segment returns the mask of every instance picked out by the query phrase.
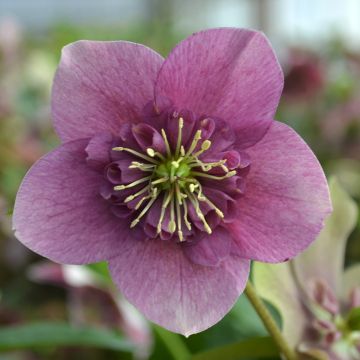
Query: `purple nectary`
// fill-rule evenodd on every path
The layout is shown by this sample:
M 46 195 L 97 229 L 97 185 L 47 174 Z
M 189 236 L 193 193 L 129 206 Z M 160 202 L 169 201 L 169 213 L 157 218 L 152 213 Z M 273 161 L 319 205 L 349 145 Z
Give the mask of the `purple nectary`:
M 314 240 L 331 208 L 326 180 L 317 159 L 300 137 L 287 126 L 273 120 L 283 86 L 282 71 L 266 38 L 260 33 L 248 30 L 224 28 L 203 31 L 193 35 L 176 46 L 166 60 L 145 46 L 127 42 L 103 42 L 81 41 L 65 47 L 54 82 L 52 101 L 54 126 L 62 141 L 62 145 L 38 161 L 27 174 L 17 195 L 13 222 L 16 235 L 25 245 L 42 255 L 59 262 L 80 264 L 108 260 L 113 279 L 127 298 L 151 320 L 173 331 L 188 335 L 205 329 L 217 322 L 227 313 L 245 287 L 249 271 L 249 260 L 254 259 L 271 262 L 279 262 L 295 256 Z

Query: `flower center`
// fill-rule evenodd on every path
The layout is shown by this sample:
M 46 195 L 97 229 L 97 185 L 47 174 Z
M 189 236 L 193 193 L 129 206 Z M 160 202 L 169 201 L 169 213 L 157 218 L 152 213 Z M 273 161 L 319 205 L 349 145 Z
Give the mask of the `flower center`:
M 140 160 L 131 162 L 129 169 L 136 169 L 143 172 L 144 176 L 129 184 L 121 184 L 114 187 L 117 192 L 144 184 L 142 189 L 126 197 L 125 203 L 138 199 L 134 209 L 139 211 L 136 218 L 131 222 L 130 228 L 136 226 L 162 193 L 163 199 L 157 226 L 157 233 L 160 234 L 163 229 L 163 224 L 166 213 L 170 214 L 167 231 L 172 234 L 176 232 L 180 241 L 184 241 L 183 225 L 190 231 L 192 226 L 188 216 L 188 205 L 191 204 L 198 218 L 202 223 L 206 232 L 211 234 L 212 230 L 206 220 L 201 208 L 200 203 L 206 203 L 220 218 L 224 217 L 223 211 L 204 195 L 201 179 L 222 180 L 236 175 L 236 170 L 230 171 L 225 164 L 227 160 L 222 160 L 215 162 L 202 162 L 199 157 L 211 147 L 211 140 L 202 140 L 202 130 L 197 130 L 191 142 L 186 148 L 182 142 L 182 132 L 184 125 L 183 117 L 178 119 L 178 135 L 175 149 L 171 149 L 165 130 L 161 129 L 161 135 L 164 142 L 166 151 L 161 153 L 152 148 L 147 148 L 146 154 L 127 147 L 114 147 L 113 151 L 125 151 Z M 212 174 L 211 170 L 217 167 L 221 168 L 224 175 L 219 176 Z

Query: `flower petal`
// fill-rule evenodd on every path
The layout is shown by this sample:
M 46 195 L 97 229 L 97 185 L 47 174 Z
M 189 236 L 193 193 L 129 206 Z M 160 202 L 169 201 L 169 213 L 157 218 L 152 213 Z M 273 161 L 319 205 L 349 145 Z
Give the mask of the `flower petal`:
M 193 263 L 205 266 L 219 266 L 222 261 L 227 258 L 230 253 L 231 241 L 231 237 L 225 229 L 221 227 L 217 227 L 213 233 L 204 237 L 196 243 L 187 245 L 186 243 L 184 247 L 184 251 L 186 255 Z
M 124 121 L 137 122 L 140 118 L 145 104 L 153 99 L 153 95 L 155 79 L 163 61 L 162 57 L 151 49 L 141 45 L 123 41 L 102 42 L 90 41 L 78 41 L 63 48 L 61 60 L 55 77 L 52 94 L 52 110 L 55 128 L 60 137 L 64 141 L 87 137 L 103 131 L 117 132 Z
M 174 332 L 182 333 L 187 336 L 204 330 L 218 322 L 230 309 L 245 287 L 249 271 L 249 262 L 234 256 L 228 258 L 217 267 L 206 267 L 194 264 L 187 259 L 179 245 L 170 241 L 153 240 L 145 241 L 136 241 L 128 239 L 119 256 L 110 260 L 109 267 L 113 278 L 126 298 L 140 310 L 150 320 Z
M 264 134 L 274 116 L 275 111 L 279 101 L 283 85 L 283 74 L 269 42 L 262 33 L 250 30 L 230 28 L 220 28 L 197 32 L 177 45 L 165 61 L 160 71 L 155 90 L 156 105 L 160 108 L 167 106 L 168 98 L 177 109 L 188 108 L 199 115 L 204 114 L 222 119 L 233 125 L 241 136 L 238 143 L 245 147 L 258 141 Z
M 233 236 L 235 253 L 242 257 L 267 262 L 280 262 L 293 257 L 310 245 L 322 229 L 324 220 L 331 210 L 331 207 L 326 179 L 320 165 L 312 152 L 303 140 L 290 128 L 286 125 L 278 122 L 274 122 L 262 140 L 247 150 L 251 160 L 251 168 L 246 180 L 247 187 L 243 197 L 239 198 L 238 203 L 239 218 L 234 222 L 227 225 Z
M 109 211 L 109 203 L 100 196 L 99 192 L 103 175 L 87 165 L 85 148 L 88 144 L 89 139 L 82 139 L 66 143 L 43 157 L 30 170 L 23 181 L 16 198 L 13 220 L 15 235 L 22 243 L 34 251 L 56 262 L 79 264 L 94 262 L 107 259 L 120 251 L 122 238 L 126 229 L 125 225 Z
M 301 302 L 301 296 L 296 286 L 295 280 L 292 275 L 289 263 L 275 264 L 269 264 L 254 262 L 252 270 L 253 282 L 258 294 L 276 308 L 280 313 L 282 321 L 282 332 L 292 347 L 297 346 L 302 338 L 308 321 L 306 313 Z
M 344 276 L 342 280 L 342 293 L 344 301 L 348 302 L 351 294 L 356 288 L 360 288 L 360 264 L 355 264 L 346 269 Z
M 327 285 L 331 287 L 332 291 L 339 296 L 341 295 L 342 277 L 344 265 L 345 248 L 348 237 L 356 225 L 357 221 L 357 208 L 356 204 L 340 185 L 336 179 L 332 178 L 329 182 L 331 198 L 333 206 L 333 213 L 326 219 L 324 227 L 314 243 L 302 254 L 294 260 L 294 264 L 297 275 L 300 281 L 304 284 L 312 278 L 318 278 L 326 281 Z
M 87 146 L 85 150 L 88 154 L 87 159 L 88 164 L 95 169 L 102 170 L 104 166 L 111 162 L 110 153 L 112 147 L 113 141 L 113 136 L 109 133 L 100 133 L 92 137 Z

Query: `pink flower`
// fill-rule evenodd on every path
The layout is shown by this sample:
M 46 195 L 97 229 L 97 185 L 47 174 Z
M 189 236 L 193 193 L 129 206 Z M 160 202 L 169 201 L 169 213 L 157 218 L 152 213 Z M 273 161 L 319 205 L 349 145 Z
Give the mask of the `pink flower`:
M 348 196 L 335 179 L 330 179 L 330 188 L 334 211 L 327 220 L 317 240 L 303 253 L 295 259 L 287 263 L 274 265 L 256 263 L 254 267 L 254 281 L 259 294 L 276 307 L 282 316 L 283 332 L 289 343 L 307 358 L 306 354 L 319 359 L 344 360 L 355 360 L 360 358 L 360 264 L 354 265 L 344 271 L 344 259 L 346 243 L 349 235 L 356 225 L 358 212 L 355 202 Z
M 323 65 L 320 59 L 313 54 L 299 49 L 292 49 L 289 60 L 288 69 L 286 72 L 284 90 L 284 95 L 286 95 L 288 100 L 290 99 L 299 100 L 310 100 L 316 96 L 324 87 L 325 77 L 322 69 Z
M 107 260 L 114 280 L 127 299 L 153 321 L 173 331 L 188 335 L 204 330 L 218 321 L 227 313 L 243 290 L 248 276 L 250 259 L 272 262 L 279 262 L 295 256 L 312 242 L 321 229 L 324 219 L 331 209 L 326 180 L 317 159 L 301 138 L 287 126 L 273 120 L 283 86 L 283 74 L 267 39 L 259 32 L 226 28 L 199 32 L 178 44 L 166 59 L 144 46 L 127 42 L 103 42 L 81 41 L 65 47 L 54 83 L 52 101 L 54 126 L 63 144 L 36 163 L 25 177 L 16 200 L 13 223 L 17 238 L 36 252 L 58 262 L 80 264 Z

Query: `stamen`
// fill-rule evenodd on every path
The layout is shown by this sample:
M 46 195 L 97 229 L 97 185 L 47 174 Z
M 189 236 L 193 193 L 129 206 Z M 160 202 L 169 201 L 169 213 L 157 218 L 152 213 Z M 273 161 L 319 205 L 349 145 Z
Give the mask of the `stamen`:
M 182 131 L 184 123 L 183 118 L 181 117 L 179 118 L 178 131 L 178 135 L 176 148 L 175 155 L 176 159 L 179 156 L 181 144 L 182 138 Z
M 181 218 L 181 210 L 180 206 L 182 202 L 180 194 L 180 190 L 178 184 L 176 184 L 176 209 L 177 221 L 178 235 L 180 242 L 184 241 L 182 229 Z
M 211 141 L 207 140 L 206 140 L 202 143 L 201 148 L 202 149 L 193 154 L 194 157 L 197 157 L 209 149 L 211 145 Z
M 167 191 L 165 195 L 164 195 L 161 212 L 159 220 L 157 227 L 157 233 L 159 234 L 161 231 L 162 226 L 162 222 L 164 218 L 167 207 L 168 206 L 171 199 L 173 192 L 173 188 L 171 191 Z
M 197 215 L 200 220 L 202 221 L 204 228 L 209 235 L 210 233 L 211 235 L 212 231 L 210 227 L 206 221 L 205 217 L 200 208 L 199 202 L 198 201 L 196 197 L 191 193 L 187 191 L 187 194 L 195 209 Z
M 183 158 L 185 155 L 185 149 L 183 145 L 182 144 L 180 150 L 180 154 Z
M 119 191 L 117 190 L 122 190 L 136 186 L 151 179 L 152 176 L 148 176 L 143 178 L 142 178 L 131 183 L 126 185 L 118 185 L 114 187 L 114 190 Z
M 195 134 L 194 138 L 188 150 L 185 155 L 185 158 L 192 154 L 192 153 L 196 147 L 198 142 L 201 138 L 201 130 L 197 130 Z
M 222 167 L 225 172 L 226 172 L 230 171 L 223 165 L 226 163 L 226 160 L 221 160 L 217 162 L 215 162 L 205 163 L 198 159 L 199 158 L 194 158 L 194 160 L 187 164 L 191 168 L 197 167 L 201 167 L 202 170 L 206 172 L 216 167 Z
M 111 150 L 118 151 L 125 151 L 130 153 L 134 155 L 150 162 L 157 165 L 159 162 L 141 153 L 129 148 L 119 147 L 115 147 Z
M 158 184 L 163 183 L 169 180 L 169 177 L 162 177 L 164 178 L 160 178 L 156 180 L 151 182 L 152 185 L 154 185 Z
M 141 206 L 145 200 L 152 198 L 156 194 L 158 190 L 157 188 L 153 188 L 149 194 L 140 199 L 140 200 L 137 204 L 136 203 L 135 210 L 138 210 Z
M 132 169 L 138 169 L 145 172 L 152 172 L 154 170 L 155 166 L 156 165 L 149 164 L 145 164 L 133 161 L 133 162 L 131 162 L 131 165 L 127 168 Z
M 179 159 L 175 161 L 175 160 L 171 162 L 171 165 L 175 167 L 176 169 L 179 168 L 181 161 L 185 158 L 181 157 Z
M 125 197 L 124 203 L 127 203 L 131 201 L 137 197 L 150 190 L 150 186 L 149 185 L 145 187 L 141 190 L 134 194 L 130 195 L 126 198 Z
M 170 202 L 170 221 L 168 225 L 168 229 L 170 233 L 174 233 L 176 229 L 175 215 L 174 200 L 174 196 L 172 196 Z
M 217 176 L 194 171 L 192 173 L 193 175 L 198 177 L 202 177 L 214 180 L 222 180 L 233 176 L 236 175 L 236 170 L 234 170 L 227 173 L 223 176 Z
M 166 150 L 168 157 L 171 157 L 171 151 L 170 146 L 168 141 L 167 136 L 164 129 L 161 129 L 161 133 L 165 143 L 166 149 Z
M 189 222 L 187 217 L 188 213 L 187 203 L 185 198 L 183 198 L 184 215 L 183 218 L 184 218 L 184 222 L 189 231 L 191 231 L 191 223 Z
M 163 162 L 164 161 L 166 160 L 164 156 L 160 153 L 155 151 L 155 150 L 151 148 L 147 148 L 147 153 L 151 158 L 152 156 L 152 158 L 156 156 L 160 158 Z
M 204 195 L 199 193 L 198 195 L 198 199 L 203 202 L 207 203 L 216 213 L 220 218 L 224 218 L 224 215 L 222 211 L 212 202 L 205 196 Z
M 153 194 L 150 196 L 152 197 L 151 199 L 145 207 L 141 212 L 137 218 L 131 223 L 130 228 L 132 228 L 138 224 L 140 220 L 146 213 L 150 208 L 156 200 L 159 194 L 159 191 L 158 193 L 156 188 L 155 187 Z

